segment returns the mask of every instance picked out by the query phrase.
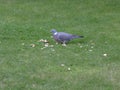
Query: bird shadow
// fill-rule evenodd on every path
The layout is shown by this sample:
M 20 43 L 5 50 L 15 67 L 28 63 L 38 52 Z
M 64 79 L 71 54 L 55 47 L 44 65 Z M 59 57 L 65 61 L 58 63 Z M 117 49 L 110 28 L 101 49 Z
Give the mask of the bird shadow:
M 82 44 L 86 42 L 82 39 L 83 40 L 73 40 L 67 43 L 68 44 L 72 44 L 70 45 L 75 44 L 80 44 L 78 43 Z

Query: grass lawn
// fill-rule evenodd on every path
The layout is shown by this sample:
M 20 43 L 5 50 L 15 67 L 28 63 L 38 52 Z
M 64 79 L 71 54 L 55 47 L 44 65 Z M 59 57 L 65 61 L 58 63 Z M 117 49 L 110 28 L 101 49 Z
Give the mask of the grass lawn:
M 119 90 L 120 86 L 120 55 L 119 57 L 120 51 L 120 0 L 0 0 L 0 90 Z M 76 39 L 72 41 L 65 47 L 59 44 L 57 46 L 51 35 L 50 30 L 54 28 L 54 29 L 58 29 L 57 30 L 79 35 L 83 35 L 85 37 L 82 39 Z M 41 39 L 47 39 L 49 42 L 49 47 L 44 48 L 44 44 L 41 42 L 37 42 Z

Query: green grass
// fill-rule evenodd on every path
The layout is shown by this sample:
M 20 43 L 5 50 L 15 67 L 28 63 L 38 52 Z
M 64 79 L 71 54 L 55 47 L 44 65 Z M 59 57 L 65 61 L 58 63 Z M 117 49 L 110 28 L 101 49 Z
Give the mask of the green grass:
M 0 90 L 119 90 L 120 86 L 120 55 L 119 57 L 120 49 L 120 0 L 0 0 Z M 56 45 L 54 41 L 51 37 L 50 30 L 54 28 L 58 30 L 58 31 L 62 31 L 84 36 L 84 39 L 77 39 L 72 41 L 65 47 L 60 45 Z M 50 45 L 54 45 L 54 47 L 49 47 L 42 49 L 40 49 L 44 47 L 44 43 L 36 42 L 41 39 L 47 39 L 50 43 Z M 35 44 L 35 47 L 31 47 L 31 44 Z M 107 54 L 107 57 L 103 56 L 103 54 Z M 62 63 L 66 66 L 61 66 Z M 69 72 L 68 68 L 72 69 Z

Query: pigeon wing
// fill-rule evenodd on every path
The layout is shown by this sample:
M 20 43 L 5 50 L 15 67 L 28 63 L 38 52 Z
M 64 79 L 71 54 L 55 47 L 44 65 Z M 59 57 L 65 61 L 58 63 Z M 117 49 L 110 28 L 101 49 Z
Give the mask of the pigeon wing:
M 58 37 L 61 42 L 67 42 L 71 40 L 72 39 L 72 35 L 67 33 L 61 32 L 59 32 Z

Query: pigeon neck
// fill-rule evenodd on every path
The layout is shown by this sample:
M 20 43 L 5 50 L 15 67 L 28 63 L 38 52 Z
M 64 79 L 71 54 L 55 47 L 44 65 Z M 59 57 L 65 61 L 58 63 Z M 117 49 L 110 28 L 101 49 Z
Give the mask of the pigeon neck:
M 55 32 L 54 35 L 57 35 L 57 32 Z

